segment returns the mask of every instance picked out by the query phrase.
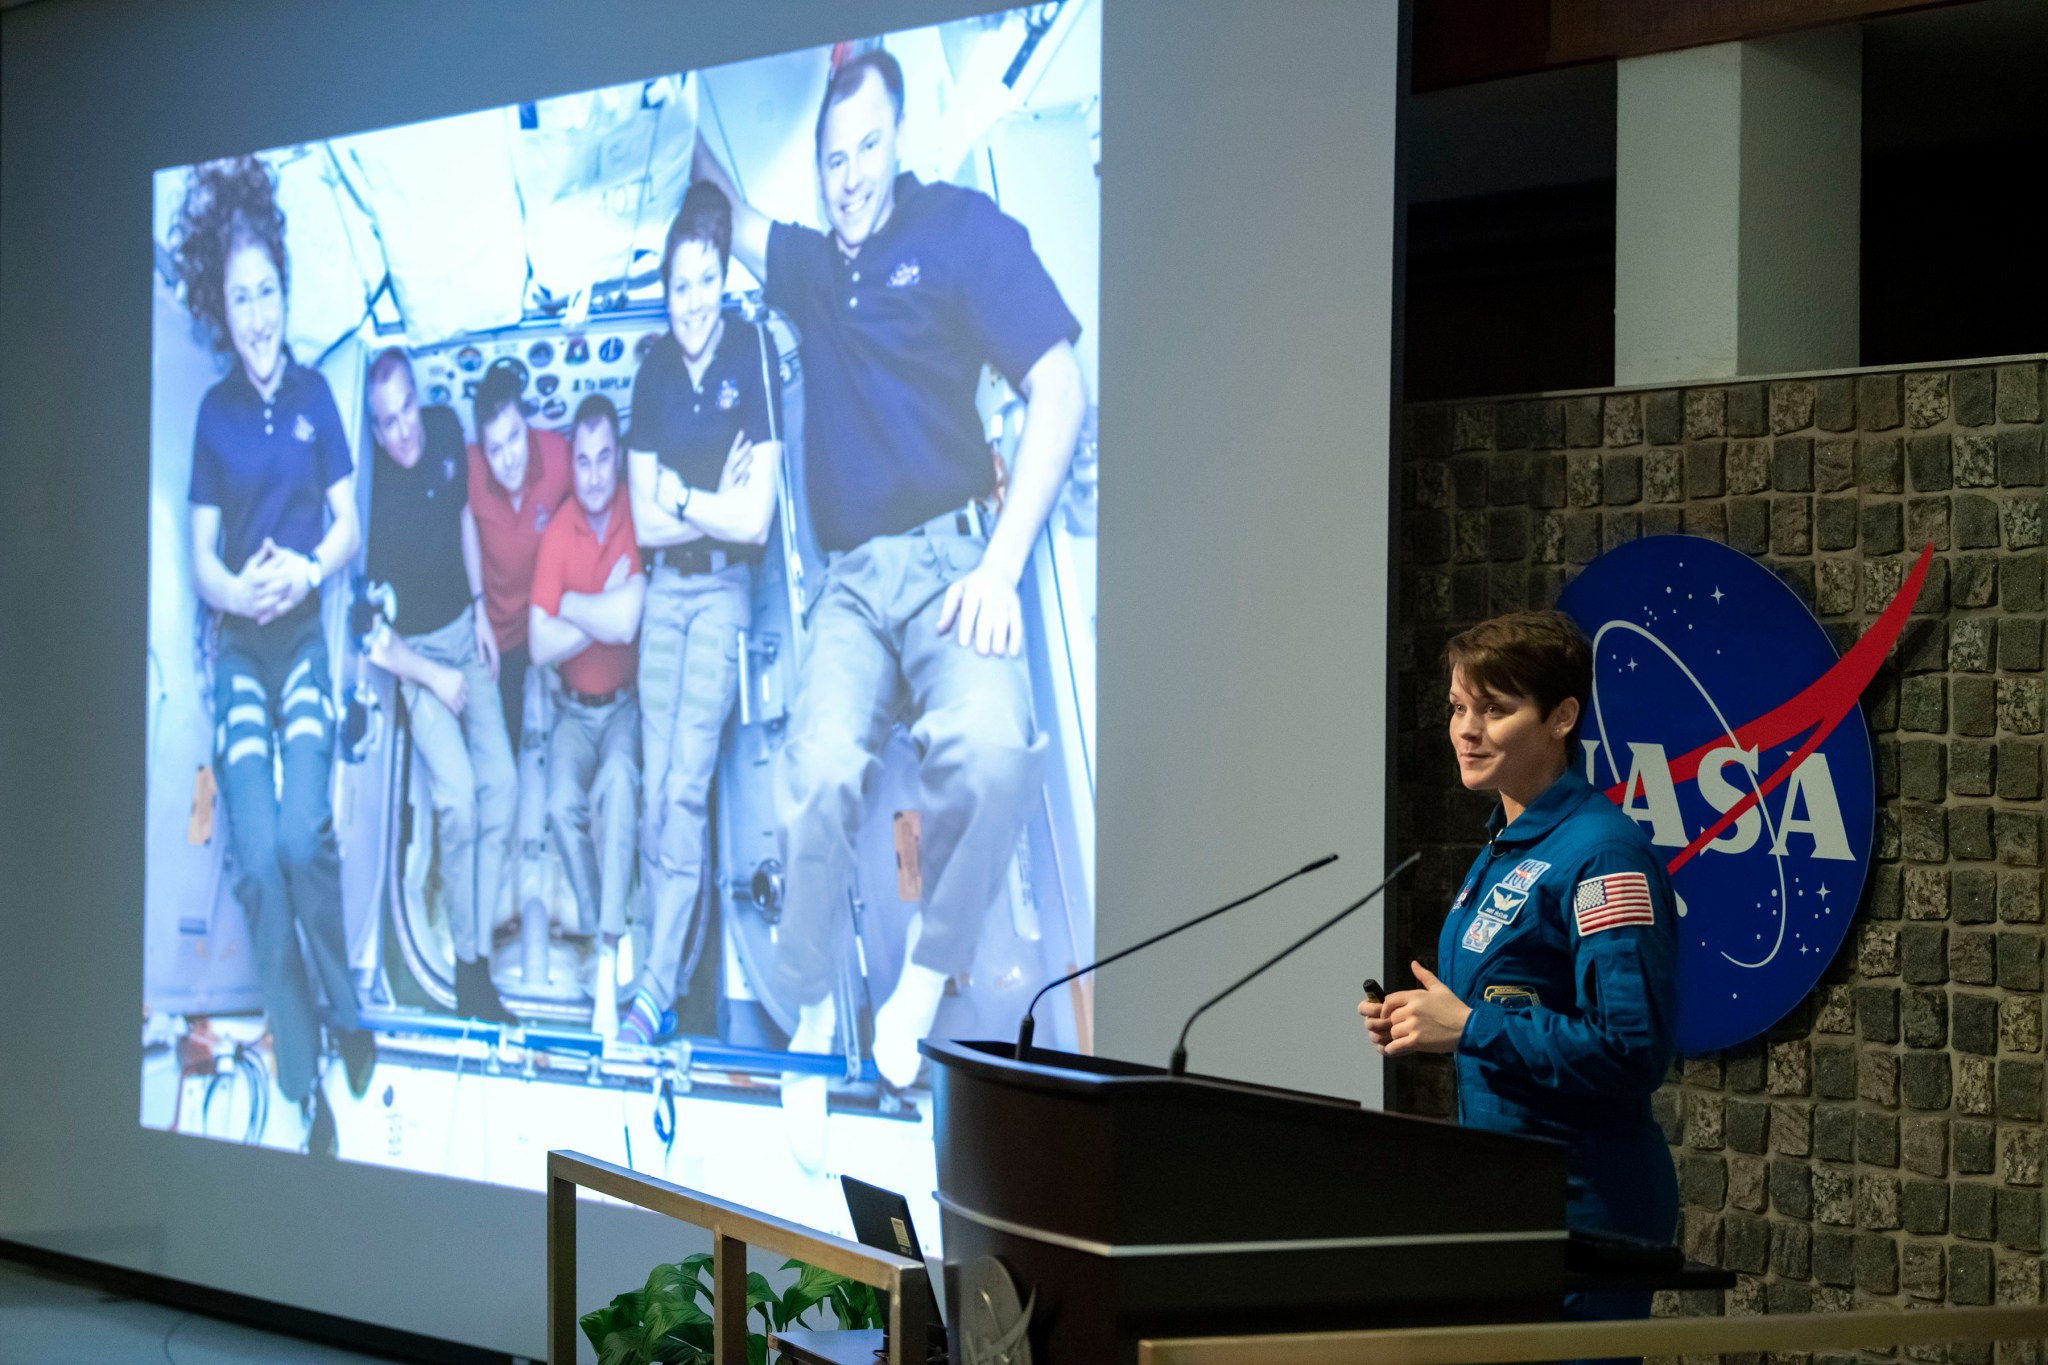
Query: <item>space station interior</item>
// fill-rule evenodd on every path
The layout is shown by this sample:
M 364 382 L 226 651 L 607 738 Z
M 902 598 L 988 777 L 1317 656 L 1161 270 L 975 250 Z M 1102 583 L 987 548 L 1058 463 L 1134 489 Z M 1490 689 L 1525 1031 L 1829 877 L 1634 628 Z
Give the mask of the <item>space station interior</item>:
M 596 982 L 561 859 L 523 806 L 503 898 L 488 911 L 493 979 L 517 1026 L 458 1018 L 433 811 L 398 687 L 365 657 L 364 610 L 385 589 L 355 565 L 327 581 L 322 608 L 339 729 L 332 792 L 351 968 L 384 1065 L 724 1101 L 774 1101 L 782 1072 L 828 1076 L 833 1111 L 915 1120 L 925 1097 L 881 1084 L 869 1053 L 869 1020 L 902 970 L 919 896 L 915 820 L 919 758 L 907 727 L 896 726 L 868 794 L 857 881 L 844 910 L 856 928 L 836 982 L 838 1033 L 830 1054 L 786 1053 L 798 1006 L 774 988 L 785 857 L 771 802 L 771 778 L 807 658 L 806 611 L 825 569 L 806 507 L 803 340 L 735 257 L 724 309 L 761 326 L 780 382 L 784 478 L 737 649 L 741 695 L 725 730 L 709 804 L 707 870 L 688 936 L 674 1038 L 643 1048 L 592 1031 L 594 992 L 631 990 L 630 962 L 647 952 L 646 889 L 637 886 L 617 984 Z M 812 127 L 833 51 L 816 49 L 265 153 L 287 223 L 289 345 L 328 380 L 348 431 L 365 531 L 381 460 L 371 435 L 365 382 L 372 357 L 394 344 L 411 354 L 421 405 L 447 405 L 476 442 L 471 403 L 480 376 L 495 364 L 516 371 L 531 426 L 564 431 L 584 395 L 609 396 L 628 428 L 635 369 L 665 329 L 659 255 L 701 135 L 750 201 L 772 217 L 820 224 Z M 1091 397 L 1072 469 L 1020 582 L 1036 726 L 1047 742 L 1043 785 L 987 917 L 970 971 L 952 977 L 933 1032 L 946 1036 L 1006 1035 L 1039 984 L 1089 957 L 1094 943 L 1097 262 L 1099 238 L 1099 20 L 1093 0 L 1068 0 L 885 38 L 905 72 L 903 169 L 982 190 L 1023 225 L 1082 328 L 1075 350 Z M 211 620 L 194 587 L 188 505 L 194 412 L 221 367 L 187 320 L 167 242 L 187 171 L 157 175 L 148 747 L 145 1046 L 177 1088 L 170 1121 L 145 1087 L 144 1121 L 240 1138 L 262 1130 L 263 1016 L 245 924 L 209 782 Z M 1007 382 L 985 370 L 979 400 L 993 459 L 1010 458 L 1025 406 Z M 1089 995 L 1076 989 L 1041 1007 L 1041 1039 L 1058 1048 L 1090 1048 Z M 529 743 L 518 762 L 543 765 L 545 749 Z M 538 937 L 523 905 L 543 905 Z

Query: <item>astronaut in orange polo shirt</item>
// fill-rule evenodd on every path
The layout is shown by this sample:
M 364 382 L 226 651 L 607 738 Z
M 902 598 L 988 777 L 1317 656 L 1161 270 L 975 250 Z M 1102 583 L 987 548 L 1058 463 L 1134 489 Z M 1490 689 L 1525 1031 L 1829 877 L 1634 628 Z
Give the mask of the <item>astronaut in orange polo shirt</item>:
M 646 585 L 621 469 L 618 414 L 609 399 L 593 394 L 578 407 L 570 428 L 574 493 L 542 535 L 533 573 L 527 640 L 534 665 L 555 664 L 563 695 L 548 749 L 547 817 L 577 903 L 581 932 L 598 936 L 592 992 L 594 1030 L 607 1039 L 617 1033 L 617 945 L 623 933 L 637 847 L 639 717 L 633 686 Z

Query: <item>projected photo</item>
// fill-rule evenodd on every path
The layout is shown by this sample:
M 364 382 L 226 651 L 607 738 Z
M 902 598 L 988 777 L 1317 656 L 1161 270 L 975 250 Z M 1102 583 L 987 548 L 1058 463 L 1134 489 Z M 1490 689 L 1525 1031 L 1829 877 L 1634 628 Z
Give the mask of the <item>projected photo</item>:
M 1008 1036 L 1036 986 L 1091 956 L 1093 910 L 1100 28 L 1096 0 L 1072 0 L 158 172 L 155 176 L 143 1124 L 176 1132 L 538 1189 L 547 1148 L 571 1147 L 830 1228 L 844 1223 L 835 1177 L 846 1172 L 925 1200 L 933 1187 L 926 1036 Z M 1090 996 L 1077 988 L 1039 1007 L 1042 1042 L 1087 1051 Z

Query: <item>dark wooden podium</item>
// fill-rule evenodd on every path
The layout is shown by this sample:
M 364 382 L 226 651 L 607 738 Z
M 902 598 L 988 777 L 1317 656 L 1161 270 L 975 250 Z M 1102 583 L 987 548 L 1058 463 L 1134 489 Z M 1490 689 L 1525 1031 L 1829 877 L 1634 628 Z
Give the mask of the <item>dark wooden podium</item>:
M 1010 1043 L 963 1041 L 922 1043 L 933 1070 L 937 1166 L 953 1359 L 966 1359 L 960 1335 L 971 1308 L 973 1263 L 986 1256 L 998 1259 L 1031 1307 L 1029 1335 L 1037 1365 L 1134 1360 L 1140 1338 L 1554 1318 L 1565 1284 L 1565 1151 L 1557 1144 L 1363 1109 L 1354 1102 L 1040 1049 L 1019 1063 Z

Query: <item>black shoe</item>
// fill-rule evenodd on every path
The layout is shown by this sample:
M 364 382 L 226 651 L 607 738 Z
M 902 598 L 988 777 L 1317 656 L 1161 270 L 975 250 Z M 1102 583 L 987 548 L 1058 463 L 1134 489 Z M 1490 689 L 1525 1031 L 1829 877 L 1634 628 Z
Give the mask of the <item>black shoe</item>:
M 521 1021 L 503 1002 L 496 988 L 488 959 L 467 962 L 457 959 L 455 966 L 456 1002 L 455 1011 L 458 1016 L 504 1025 L 516 1025 Z
M 365 1027 L 353 1030 L 338 1031 L 336 1035 L 336 1048 L 343 1061 L 349 1091 L 354 1098 L 361 1099 L 367 1092 L 377 1059 L 377 1049 L 374 1033 Z
M 332 1158 L 338 1155 L 338 1138 L 336 1124 L 323 1092 L 317 1084 L 301 1108 L 307 1119 L 306 1150 L 311 1155 Z

